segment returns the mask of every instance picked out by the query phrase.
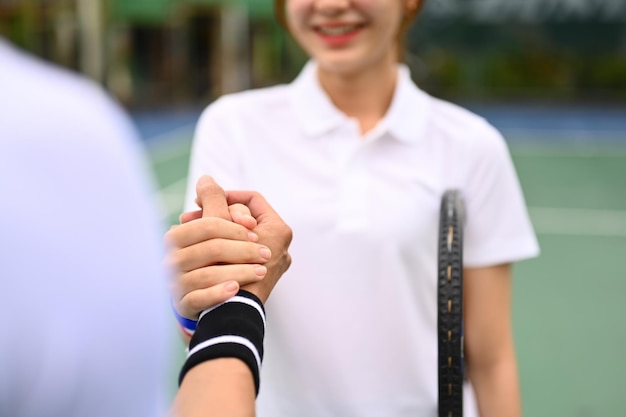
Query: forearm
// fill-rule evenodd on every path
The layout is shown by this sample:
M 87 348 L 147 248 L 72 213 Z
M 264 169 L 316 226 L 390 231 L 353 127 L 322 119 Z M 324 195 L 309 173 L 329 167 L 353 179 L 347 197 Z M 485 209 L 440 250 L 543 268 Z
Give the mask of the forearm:
M 251 372 L 247 365 L 241 360 L 234 358 L 220 358 L 205 362 L 192 368 L 186 375 L 179 389 L 172 408 L 172 415 L 176 417 L 207 417 L 218 416 L 241 417 L 251 417 L 255 415 L 255 388 Z
M 522 415 L 520 394 L 516 361 L 513 352 L 509 357 L 490 363 L 468 367 L 468 376 L 471 382 L 475 392 L 481 417 L 521 417 Z
M 522 416 L 516 359 L 510 314 L 511 308 L 511 272 L 510 265 L 505 264 L 481 268 L 465 269 L 464 274 L 465 352 L 468 376 L 474 388 L 481 417 L 518 417 Z

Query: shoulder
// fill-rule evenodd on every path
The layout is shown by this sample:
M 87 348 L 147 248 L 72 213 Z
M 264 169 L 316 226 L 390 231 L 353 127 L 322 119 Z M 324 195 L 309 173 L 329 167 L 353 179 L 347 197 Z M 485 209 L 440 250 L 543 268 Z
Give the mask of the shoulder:
M 439 98 L 431 97 L 430 116 L 429 120 L 430 128 L 436 132 L 437 136 L 441 137 L 450 142 L 450 146 L 460 146 L 464 148 L 470 147 L 474 150 L 489 152 L 500 152 L 507 148 L 506 142 L 499 131 L 483 117 L 461 106 Z
M 143 148 L 135 128 L 125 111 L 96 83 L 71 71 L 55 66 L 14 48 L 0 40 L 0 109 L 0 137 L 9 139 L 0 141 L 0 154 L 9 160 L 15 172 L 23 172 L 26 176 L 33 167 L 48 167 L 47 175 L 66 182 L 68 186 L 74 183 L 74 179 L 93 182 L 93 189 L 108 187 L 142 197 L 152 190 L 152 179 Z M 51 165 L 51 161 L 63 161 L 63 163 Z
M 240 126 L 255 120 L 263 121 L 284 113 L 289 107 L 290 96 L 289 89 L 289 85 L 278 85 L 270 87 L 249 90 L 236 93 L 228 94 L 222 96 L 209 105 L 203 112 L 200 119 L 200 127 L 205 124 L 214 122 L 227 123 L 231 121 L 237 121 Z
M 42 130 L 51 129 L 56 131 L 75 132 L 83 134 L 90 132 L 90 136 L 115 134 L 115 136 L 134 136 L 135 133 L 125 113 L 117 103 L 96 83 L 79 74 L 44 61 L 27 53 L 22 52 L 0 40 L 0 56 L 3 63 L 0 69 L 0 88 L 3 92 L 2 101 L 10 102 L 10 106 L 3 106 L 3 115 L 10 121 L 10 117 L 15 116 L 13 130 L 18 131 L 22 128 L 28 128 L 28 117 Z
M 3 64 L 0 70 L 1 76 L 0 81 L 6 90 L 12 93 L 17 91 L 21 92 L 20 96 L 11 97 L 19 105 L 25 102 L 36 101 L 38 106 L 46 105 L 50 106 L 54 103 L 75 103 L 77 98 L 100 98 L 101 94 L 97 86 L 86 78 L 67 69 L 45 61 L 29 53 L 20 50 L 0 40 L 0 54 Z

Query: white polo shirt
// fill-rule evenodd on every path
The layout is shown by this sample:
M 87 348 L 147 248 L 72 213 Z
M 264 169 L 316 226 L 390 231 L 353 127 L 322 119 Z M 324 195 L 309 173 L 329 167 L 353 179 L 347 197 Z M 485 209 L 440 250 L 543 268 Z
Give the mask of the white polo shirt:
M 0 38 L 0 307 L 0 415 L 15 417 L 129 417 L 165 415 L 170 316 L 161 243 L 164 230 L 152 195 L 153 186 L 146 162 L 128 118 L 95 84 L 18 51 Z
M 538 248 L 508 149 L 500 134 L 482 118 L 450 103 L 431 97 L 413 85 L 407 67 L 400 66 L 397 86 L 390 109 L 378 126 L 362 138 L 358 124 L 335 108 L 318 83 L 315 64 L 310 62 L 292 84 L 224 96 L 206 109 L 197 128 L 191 161 L 187 208 L 194 208 L 195 182 L 201 174 L 211 174 L 225 189 L 252 189 L 261 192 L 293 229 L 292 265 L 267 302 L 268 324 L 258 412 L 260 417 L 436 416 L 437 404 L 436 274 L 437 234 L 440 200 L 446 188 L 460 188 L 465 196 L 468 216 L 465 238 L 465 266 L 477 267 L 517 261 L 538 255 Z M 476 416 L 474 398 L 468 390 L 466 397 L 466 417 Z

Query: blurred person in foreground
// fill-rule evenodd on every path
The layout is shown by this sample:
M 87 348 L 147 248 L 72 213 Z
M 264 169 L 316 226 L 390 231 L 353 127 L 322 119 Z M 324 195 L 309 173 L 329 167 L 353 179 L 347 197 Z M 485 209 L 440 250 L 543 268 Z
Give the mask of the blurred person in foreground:
M 424 3 L 419 0 L 275 0 L 276 17 L 311 59 L 291 84 L 227 95 L 207 107 L 197 126 L 191 155 L 187 210 L 195 210 L 195 180 L 204 174 L 212 175 L 226 189 L 254 189 L 264 194 L 293 229 L 294 240 L 290 250 L 295 260 L 287 278 L 266 304 L 268 316 L 267 348 L 257 406 L 260 417 L 405 416 L 437 416 L 437 233 L 441 195 L 449 188 L 461 189 L 467 208 L 464 257 L 465 352 L 468 380 L 464 388 L 466 417 L 516 417 L 522 414 L 511 318 L 512 263 L 538 255 L 539 249 L 505 140 L 487 121 L 463 108 L 428 95 L 412 82 L 408 67 L 401 63 L 403 37 Z M 180 272 L 173 295 L 178 315 L 193 322 L 203 310 L 223 301 L 210 289 L 221 281 L 211 273 L 214 263 L 190 242 L 188 247 L 178 247 Z M 250 279 L 250 274 L 241 274 L 242 283 Z
M 168 351 L 168 305 L 166 284 L 172 275 L 163 265 L 162 223 L 153 197 L 153 182 L 135 132 L 126 114 L 96 85 L 65 70 L 47 64 L 21 52 L 0 38 L 0 216 L 0 321 L 0 416 L 23 417 L 87 417 L 159 416 L 167 414 L 165 383 L 171 358 Z M 230 208 L 223 190 L 209 178 L 203 180 L 198 198 L 205 208 L 197 222 L 206 225 L 221 253 L 207 247 L 206 254 L 229 263 L 249 262 L 248 254 L 264 246 L 258 243 L 275 236 L 276 225 L 288 233 L 288 228 L 259 194 L 243 192 L 232 193 Z M 194 364 L 177 396 L 174 409 L 179 416 L 253 415 L 254 411 L 254 378 L 245 363 L 227 353 Z M 238 282 L 224 282 L 231 296 L 239 290 Z M 247 228 L 231 222 L 231 212 L 242 219 Z M 275 280 L 262 284 L 269 292 L 281 274 L 274 274 Z M 256 288 L 247 287 L 249 295 L 255 297 Z

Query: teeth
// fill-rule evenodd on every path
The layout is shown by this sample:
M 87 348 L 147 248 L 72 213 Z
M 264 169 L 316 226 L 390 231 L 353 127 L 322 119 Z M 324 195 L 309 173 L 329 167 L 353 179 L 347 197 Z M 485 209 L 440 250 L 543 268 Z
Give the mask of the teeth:
M 357 28 L 357 25 L 346 25 L 348 26 L 326 27 L 321 27 L 320 26 L 319 31 L 323 34 L 331 36 L 338 36 L 346 34 L 353 31 Z

